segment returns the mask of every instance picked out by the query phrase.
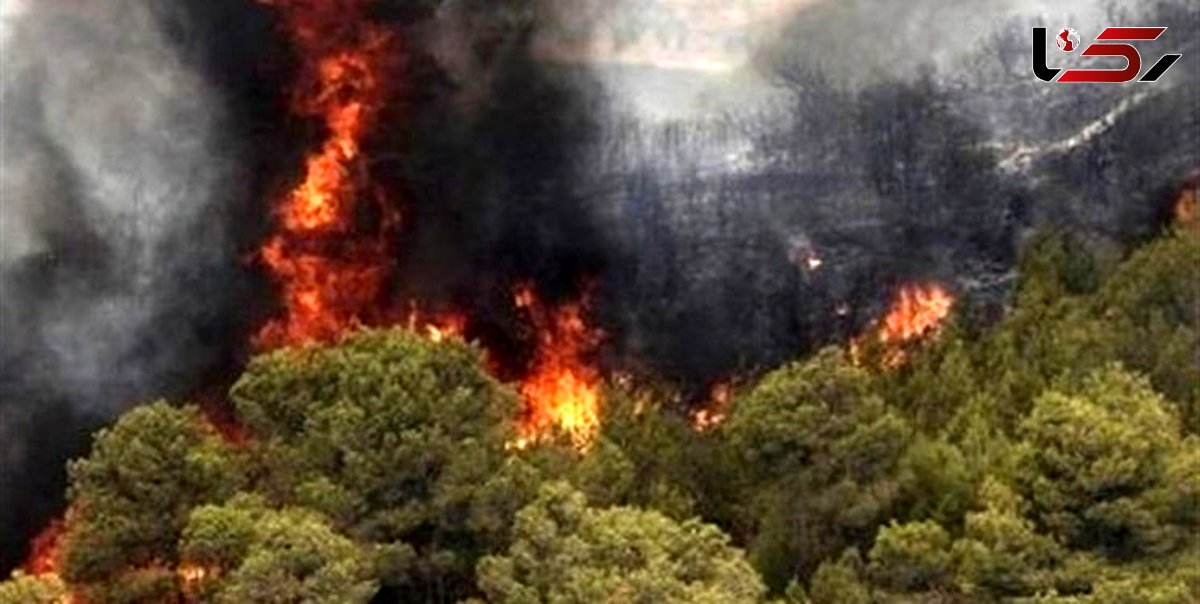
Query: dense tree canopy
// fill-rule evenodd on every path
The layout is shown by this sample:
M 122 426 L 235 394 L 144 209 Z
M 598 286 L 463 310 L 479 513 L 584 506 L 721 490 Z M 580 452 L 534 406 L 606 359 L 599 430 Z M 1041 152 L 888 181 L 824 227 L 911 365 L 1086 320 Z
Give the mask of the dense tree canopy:
M 504 555 L 484 558 L 479 566 L 479 581 L 488 601 L 503 604 L 546 602 L 585 604 L 605 602 L 720 603 L 754 603 L 766 592 L 757 573 L 718 528 L 693 520 L 678 523 L 654 511 L 620 507 L 605 509 L 589 508 L 583 495 L 562 483 L 552 483 L 543 488 L 537 500 L 517 514 L 514 541 Z

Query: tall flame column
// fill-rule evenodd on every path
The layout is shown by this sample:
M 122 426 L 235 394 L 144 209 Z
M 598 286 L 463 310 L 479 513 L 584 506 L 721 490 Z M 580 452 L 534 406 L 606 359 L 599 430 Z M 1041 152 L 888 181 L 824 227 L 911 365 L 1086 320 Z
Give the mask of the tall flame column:
M 398 223 L 398 213 L 388 205 L 381 189 L 372 184 L 362 149 L 364 138 L 370 134 L 388 98 L 389 86 L 401 56 L 396 38 L 386 28 L 368 19 L 365 0 L 259 0 L 275 8 L 300 62 L 289 100 L 291 111 L 299 117 L 320 119 L 324 126 L 324 143 L 305 160 L 302 181 L 274 204 L 275 233 L 261 247 L 260 258 L 279 290 L 281 314 L 266 324 L 255 338 L 256 347 L 266 349 L 332 339 L 355 325 L 372 322 L 379 311 L 389 271 L 389 245 Z

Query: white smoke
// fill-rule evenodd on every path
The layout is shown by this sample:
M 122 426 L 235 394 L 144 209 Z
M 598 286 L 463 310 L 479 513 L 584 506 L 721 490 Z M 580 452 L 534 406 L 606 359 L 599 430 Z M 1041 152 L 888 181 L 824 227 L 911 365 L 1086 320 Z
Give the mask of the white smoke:
M 42 375 L 21 377 L 50 383 L 68 393 L 102 398 L 106 382 L 135 383 L 143 374 L 174 360 L 171 344 L 146 347 L 147 332 L 187 294 L 178 281 L 183 270 L 207 265 L 228 252 L 219 219 L 211 214 L 229 190 L 231 162 L 221 152 L 222 105 L 199 72 L 176 47 L 166 28 L 165 3 L 141 0 L 71 3 L 4 0 L 0 21 L 2 48 L 0 180 L 0 297 L 5 360 L 24 347 L 49 357 L 30 364 Z M 176 322 L 169 337 L 185 342 L 187 325 Z

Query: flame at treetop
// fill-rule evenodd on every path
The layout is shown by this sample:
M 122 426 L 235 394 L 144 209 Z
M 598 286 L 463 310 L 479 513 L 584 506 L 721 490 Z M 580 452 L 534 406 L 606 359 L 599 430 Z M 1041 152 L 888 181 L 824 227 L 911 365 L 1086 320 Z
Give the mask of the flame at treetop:
M 924 285 L 911 284 L 902 286 L 894 302 L 874 331 L 883 347 L 883 364 L 887 367 L 897 367 L 905 361 L 904 345 L 922 338 L 939 326 L 949 314 L 955 302 L 954 296 L 941 286 L 936 284 Z M 861 357 L 861 338 L 851 343 L 851 356 L 858 362 Z
M 61 572 L 62 556 L 67 528 L 67 520 L 70 516 L 70 511 L 63 516 L 55 519 L 46 525 L 31 542 L 29 556 L 21 567 L 22 571 L 32 576 L 48 578 L 53 577 L 61 580 Z M 57 604 L 86 604 L 84 599 L 78 594 L 69 590 L 65 595 L 53 601 Z
M 290 108 L 297 116 L 321 119 L 327 135 L 321 147 L 306 158 L 303 181 L 275 204 L 276 233 L 262 246 L 259 256 L 280 290 L 282 315 L 266 324 L 254 341 L 260 349 L 333 339 L 351 327 L 373 319 L 389 273 L 389 241 L 399 221 L 397 212 L 389 206 L 380 189 L 371 185 L 361 147 L 387 101 L 389 80 L 400 56 L 397 40 L 385 27 L 367 20 L 366 0 L 258 0 L 275 8 L 300 60 L 299 71 L 291 93 Z M 374 201 L 374 208 L 362 202 Z
M 467 330 L 468 324 L 468 319 L 466 315 L 455 312 L 444 312 L 431 314 L 422 312 L 414 302 L 404 321 L 404 325 L 411 331 L 419 334 L 432 342 L 441 342 L 454 338 L 463 338 Z
M 920 337 L 939 325 L 948 315 L 954 304 L 954 297 L 939 285 L 907 285 L 902 287 L 894 304 L 882 320 L 879 335 L 880 340 L 885 343 L 901 343 L 911 341 Z
M 60 556 L 65 529 L 65 522 L 63 518 L 58 518 L 51 521 L 31 542 L 29 555 L 23 566 L 24 571 L 33 576 L 54 575 L 59 574 L 60 566 Z
M 516 306 L 528 313 L 535 330 L 536 345 L 530 369 L 521 381 L 519 387 L 525 406 L 519 425 L 519 437 L 514 446 L 522 448 L 552 430 L 558 430 L 567 435 L 577 449 L 584 450 L 589 447 L 600 424 L 600 385 L 602 380 L 600 372 L 590 359 L 603 337 L 603 332 L 587 324 L 587 296 L 578 302 L 569 302 L 549 310 L 541 304 L 532 286 L 525 284 L 516 287 L 514 297 Z

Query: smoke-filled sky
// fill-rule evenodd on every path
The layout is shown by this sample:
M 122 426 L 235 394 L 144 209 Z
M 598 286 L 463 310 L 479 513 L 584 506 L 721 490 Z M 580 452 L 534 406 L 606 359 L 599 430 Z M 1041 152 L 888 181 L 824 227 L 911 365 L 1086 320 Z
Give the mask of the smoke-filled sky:
M 242 145 L 228 128 L 227 101 L 203 70 L 187 15 L 173 3 L 148 0 L 107 0 L 103 2 L 43 2 L 3 0 L 0 24 L 2 47 L 0 74 L 0 414 L 0 553 L 8 562 L 13 535 L 28 528 L 29 514 L 56 484 L 66 455 L 80 452 L 79 427 L 108 417 L 134 403 L 166 394 L 170 383 L 184 384 L 214 355 L 211 333 L 237 284 L 237 261 L 230 234 L 230 205 L 244 200 L 247 189 L 238 179 Z

